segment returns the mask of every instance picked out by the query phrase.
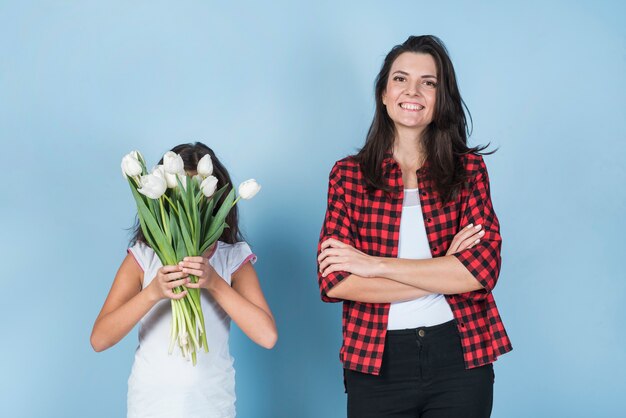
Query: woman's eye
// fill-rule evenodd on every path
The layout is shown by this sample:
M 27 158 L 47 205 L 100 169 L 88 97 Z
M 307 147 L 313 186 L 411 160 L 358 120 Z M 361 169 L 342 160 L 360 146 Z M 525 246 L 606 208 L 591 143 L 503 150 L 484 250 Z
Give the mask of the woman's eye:
M 437 87 L 437 83 L 433 81 L 429 80 L 424 80 L 422 84 L 424 84 L 426 87 L 433 88 Z
M 405 77 L 400 76 L 396 76 L 392 79 L 395 81 L 399 81 L 400 82 L 405 81 Z

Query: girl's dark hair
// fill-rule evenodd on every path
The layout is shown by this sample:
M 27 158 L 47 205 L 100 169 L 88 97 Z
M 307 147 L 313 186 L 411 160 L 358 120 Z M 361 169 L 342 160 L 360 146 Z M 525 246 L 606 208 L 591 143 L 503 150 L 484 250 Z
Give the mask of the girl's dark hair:
M 170 150 L 180 155 L 184 163 L 184 169 L 188 172 L 195 172 L 199 161 L 204 155 L 209 154 L 213 164 L 213 174 L 218 180 L 218 188 L 228 183 L 232 186 L 232 182 L 228 172 L 221 162 L 217 158 L 213 150 L 201 142 L 180 144 Z M 230 211 L 226 217 L 226 223 L 230 226 L 224 230 L 219 240 L 231 244 L 244 240 L 239 228 L 238 223 L 238 210 L 236 204 Z M 130 247 L 137 242 L 147 243 L 140 226 L 139 220 L 137 218 L 133 228 L 134 232 L 130 242 Z M 224 193 L 220 200 L 215 206 L 215 213 L 228 193 Z M 159 164 L 163 164 L 163 159 L 160 159 Z
M 423 142 L 426 160 L 429 164 L 428 174 L 433 181 L 443 203 L 452 200 L 460 190 L 467 178 L 464 168 L 460 161 L 461 156 L 468 153 L 483 154 L 490 154 L 494 152 L 481 152 L 489 146 L 467 147 L 467 136 L 470 132 L 464 110 L 466 110 L 471 123 L 471 115 L 461 97 L 457 83 L 454 69 L 445 46 L 439 38 L 431 35 L 411 36 L 403 43 L 395 46 L 386 56 L 375 83 L 375 97 L 376 107 L 375 114 L 367 135 L 365 144 L 355 157 L 360 164 L 369 191 L 379 189 L 390 193 L 391 189 L 385 181 L 381 167 L 386 154 L 392 150 L 395 133 L 395 127 L 382 101 L 392 64 L 402 54 L 406 52 L 430 54 L 436 62 L 438 82 L 433 120 L 425 130 L 423 136 Z

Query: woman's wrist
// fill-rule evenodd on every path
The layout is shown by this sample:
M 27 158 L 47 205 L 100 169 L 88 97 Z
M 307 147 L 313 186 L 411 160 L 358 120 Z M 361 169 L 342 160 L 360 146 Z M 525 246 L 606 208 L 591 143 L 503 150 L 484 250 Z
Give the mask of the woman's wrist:
M 373 271 L 371 277 L 376 277 L 389 278 L 388 276 L 391 266 L 393 259 L 384 257 L 374 257 L 375 262 L 373 263 L 374 265 Z

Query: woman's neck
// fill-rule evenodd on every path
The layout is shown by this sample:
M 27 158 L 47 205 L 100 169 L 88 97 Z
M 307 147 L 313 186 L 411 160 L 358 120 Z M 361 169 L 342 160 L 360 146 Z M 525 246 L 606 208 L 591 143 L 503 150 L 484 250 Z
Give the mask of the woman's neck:
M 421 167 L 425 158 L 425 154 L 421 134 L 414 131 L 410 131 L 408 132 L 397 132 L 394 142 L 393 149 L 393 156 L 400 166 L 403 171 L 415 171 Z

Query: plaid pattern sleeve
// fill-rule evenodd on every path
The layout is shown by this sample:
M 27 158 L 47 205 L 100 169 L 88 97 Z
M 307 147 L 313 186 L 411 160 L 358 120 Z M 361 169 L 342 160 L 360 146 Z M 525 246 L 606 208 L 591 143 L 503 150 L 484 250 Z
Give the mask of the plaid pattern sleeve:
M 350 245 L 354 246 L 354 242 L 351 231 L 351 224 L 347 212 L 340 172 L 339 164 L 335 164 L 329 176 L 328 197 L 328 204 L 326 213 L 319 240 L 317 253 L 319 257 L 321 250 L 321 245 L 326 239 L 333 238 Z M 335 303 L 343 300 L 327 296 L 328 291 L 350 274 L 346 272 L 341 271 L 330 273 L 327 277 L 323 277 L 318 269 L 318 279 L 321 295 L 321 299 L 325 302 Z
M 468 163 L 468 170 L 477 172 L 470 187 L 469 193 L 462 203 L 460 211 L 461 215 L 460 224 L 464 226 L 470 224 L 481 225 L 485 234 L 476 246 L 459 252 L 454 255 L 479 282 L 484 287 L 480 290 L 463 294 L 461 296 L 477 300 L 485 299 L 486 295 L 495 287 L 500 272 L 501 260 L 500 252 L 502 240 L 500 234 L 499 222 L 492 205 L 490 193 L 489 179 L 486 166 L 481 156 Z

